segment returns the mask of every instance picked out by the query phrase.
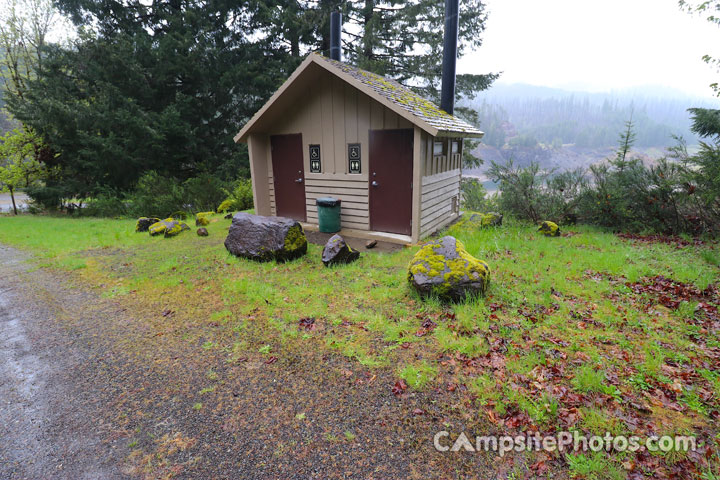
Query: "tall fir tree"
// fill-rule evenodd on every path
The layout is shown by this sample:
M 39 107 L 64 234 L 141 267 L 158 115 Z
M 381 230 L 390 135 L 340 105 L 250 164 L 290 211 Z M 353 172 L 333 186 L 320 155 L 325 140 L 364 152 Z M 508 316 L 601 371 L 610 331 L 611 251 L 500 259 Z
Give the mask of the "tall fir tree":
M 329 15 L 334 9 L 346 13 L 344 40 L 346 61 L 396 79 L 430 97 L 437 97 L 440 80 L 444 10 L 442 2 L 426 0 L 379 2 L 368 0 L 354 2 L 331 0 L 281 0 L 275 3 L 264 0 L 206 0 L 200 3 L 192 0 L 57 0 L 57 5 L 76 25 L 81 33 L 71 47 L 51 46 L 45 50 L 45 59 L 23 101 L 9 101 L 11 110 L 56 150 L 48 159 L 58 173 L 57 185 L 47 185 L 63 195 L 93 195 L 106 190 L 131 190 L 143 173 L 151 170 L 182 180 L 204 172 L 230 179 L 247 172 L 247 151 L 232 142 L 233 134 L 252 116 L 310 51 L 326 52 L 329 47 Z M 479 46 L 486 16 L 482 0 L 463 2 L 460 21 L 460 52 Z M 469 95 L 490 85 L 496 75 L 458 75 L 458 96 Z

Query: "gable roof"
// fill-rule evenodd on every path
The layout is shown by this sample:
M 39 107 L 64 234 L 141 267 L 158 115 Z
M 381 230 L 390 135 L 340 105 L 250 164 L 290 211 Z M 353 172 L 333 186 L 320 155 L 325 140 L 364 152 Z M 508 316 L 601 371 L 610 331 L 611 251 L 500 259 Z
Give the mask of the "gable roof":
M 312 65 L 316 65 L 338 77 L 433 136 L 472 137 L 479 138 L 483 136 L 483 132 L 464 121 L 440 109 L 436 105 L 395 81 L 367 71 L 336 61 L 315 53 L 311 53 L 256 114 L 247 123 L 234 138 L 235 142 L 245 142 L 256 124 L 273 106 L 282 97 L 289 93 L 293 85 Z

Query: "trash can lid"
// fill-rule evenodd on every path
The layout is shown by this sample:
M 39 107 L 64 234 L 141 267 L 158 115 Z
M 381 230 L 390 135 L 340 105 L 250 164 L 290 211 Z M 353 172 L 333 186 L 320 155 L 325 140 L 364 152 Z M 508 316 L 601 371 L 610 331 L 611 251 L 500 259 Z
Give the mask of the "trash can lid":
M 316 204 L 319 206 L 329 207 L 333 207 L 337 206 L 341 204 L 341 200 L 336 198 L 330 197 L 321 197 L 316 199 Z

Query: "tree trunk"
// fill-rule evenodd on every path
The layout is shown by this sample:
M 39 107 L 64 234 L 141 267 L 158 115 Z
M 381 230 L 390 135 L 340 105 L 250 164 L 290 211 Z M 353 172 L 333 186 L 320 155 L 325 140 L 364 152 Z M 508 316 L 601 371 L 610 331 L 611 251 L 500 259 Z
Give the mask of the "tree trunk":
M 18 216 L 18 212 L 14 196 L 14 191 L 13 187 L 9 186 L 9 190 L 13 207 L 14 214 Z

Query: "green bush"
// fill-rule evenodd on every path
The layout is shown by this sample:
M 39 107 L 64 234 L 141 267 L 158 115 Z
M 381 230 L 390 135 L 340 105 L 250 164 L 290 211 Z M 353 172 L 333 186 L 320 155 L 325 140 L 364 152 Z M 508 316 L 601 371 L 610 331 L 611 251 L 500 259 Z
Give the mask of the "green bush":
M 503 166 L 492 161 L 489 173 L 491 180 L 498 182 L 501 194 L 497 200 L 501 211 L 509 213 L 518 218 L 530 220 L 535 223 L 544 220 L 558 220 L 567 214 L 574 213 L 582 192 L 587 182 L 583 171 L 579 170 L 564 172 L 559 174 L 541 169 L 538 163 L 532 162 L 528 167 L 516 167 L 512 160 Z
M 156 171 L 149 171 L 141 177 L 135 189 L 126 195 L 129 202 L 129 213 L 133 216 L 152 216 L 160 218 L 166 218 L 175 212 L 184 210 L 187 204 L 182 185 L 173 178 L 161 176 Z
M 252 184 L 250 179 L 239 179 L 236 183 L 232 191 L 226 192 L 227 198 L 217 207 L 217 211 L 221 213 L 233 211 L 239 211 L 251 209 L 254 205 L 253 198 Z
M 106 217 L 110 217 L 127 215 L 128 211 L 127 205 L 122 196 L 115 192 L 110 190 L 97 195 L 95 198 L 88 201 L 87 205 L 79 212 L 85 216 Z
M 490 201 L 487 197 L 487 191 L 479 180 L 472 178 L 462 178 L 461 185 L 461 195 L 462 207 L 467 210 L 474 211 L 488 211 L 493 209 L 490 205 Z
M 687 219 L 694 229 L 717 234 L 720 229 L 720 143 L 709 144 L 701 142 L 700 149 L 694 156 L 688 156 L 683 144 L 678 150 L 680 159 L 688 162 L 690 172 L 692 172 L 687 181 L 682 187 L 687 193 L 688 202 L 691 206 L 693 216 Z
M 548 220 L 576 217 L 585 222 L 608 227 L 616 231 L 653 232 L 669 234 L 691 233 L 696 235 L 703 233 L 718 234 L 720 222 L 720 142 L 713 145 L 703 144 L 696 155 L 688 155 L 684 142 L 680 139 L 675 147 L 670 148 L 667 155 L 651 163 L 633 157 L 630 152 L 634 138 L 632 122 L 627 122 L 615 156 L 602 163 L 590 167 L 588 174 L 580 169 L 557 174 L 552 171 L 542 170 L 536 162 L 526 167 L 516 167 L 511 160 L 505 166 L 492 162 L 489 177 L 499 183 L 500 193 L 498 200 L 500 210 L 519 218 L 533 221 Z
M 195 212 L 204 211 L 214 211 L 220 202 L 225 198 L 228 184 L 217 177 L 207 173 L 203 173 L 195 177 L 186 180 L 183 185 L 183 195 L 191 211 Z

